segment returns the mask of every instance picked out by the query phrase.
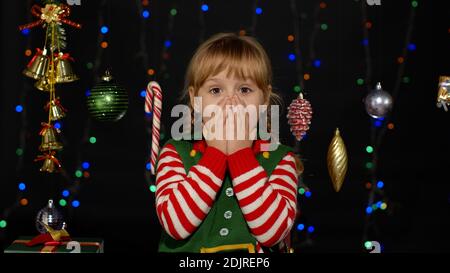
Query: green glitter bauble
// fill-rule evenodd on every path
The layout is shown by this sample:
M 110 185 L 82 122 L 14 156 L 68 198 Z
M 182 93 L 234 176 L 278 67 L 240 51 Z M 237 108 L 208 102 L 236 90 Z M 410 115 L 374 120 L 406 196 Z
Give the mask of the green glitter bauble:
M 109 121 L 113 122 L 119 120 L 125 115 L 128 108 L 128 95 L 125 89 L 113 81 L 112 77 L 108 71 L 106 71 L 105 76 L 102 77 L 103 81 L 98 84 L 92 88 L 89 95 L 87 99 L 87 106 L 91 116 L 97 120 L 102 121 Z

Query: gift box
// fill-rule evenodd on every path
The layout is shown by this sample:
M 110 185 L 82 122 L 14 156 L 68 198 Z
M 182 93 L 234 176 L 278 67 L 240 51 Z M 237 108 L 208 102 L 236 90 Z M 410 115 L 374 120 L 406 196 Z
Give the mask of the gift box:
M 34 237 L 30 236 L 20 236 L 17 240 L 13 241 L 9 247 L 4 250 L 4 253 L 103 253 L 103 240 L 99 238 L 74 238 L 70 241 L 62 242 L 46 242 L 48 243 L 33 246 L 29 246 L 25 245 Z

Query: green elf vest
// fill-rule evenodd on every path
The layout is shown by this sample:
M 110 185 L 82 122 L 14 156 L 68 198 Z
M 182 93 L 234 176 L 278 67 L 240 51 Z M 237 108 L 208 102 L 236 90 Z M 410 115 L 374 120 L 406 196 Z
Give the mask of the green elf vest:
M 162 229 L 161 238 L 159 245 L 159 252 L 199 252 L 204 253 L 237 251 L 256 252 L 256 240 L 251 233 L 240 208 L 236 197 L 233 192 L 233 188 L 228 171 L 227 171 L 221 188 L 217 194 L 215 202 L 207 215 L 196 231 L 187 238 L 182 240 L 175 240 Z M 190 141 L 176 141 L 171 139 L 165 144 L 172 144 L 181 158 L 187 174 L 193 165 L 196 165 L 201 157 L 201 153 L 197 150 L 194 156 L 191 152 L 193 145 Z M 293 151 L 291 147 L 280 144 L 275 151 L 270 151 L 268 156 L 264 157 L 262 152 L 257 154 L 256 158 L 269 176 L 284 156 L 290 151 Z M 271 251 L 276 251 L 277 246 L 268 250 Z

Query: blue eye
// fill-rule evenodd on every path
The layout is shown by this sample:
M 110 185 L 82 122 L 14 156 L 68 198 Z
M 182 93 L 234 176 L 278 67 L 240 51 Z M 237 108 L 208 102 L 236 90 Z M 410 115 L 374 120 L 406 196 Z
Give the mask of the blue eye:
M 240 91 L 242 94 L 246 94 L 252 92 L 253 90 L 247 87 L 242 87 L 241 86 Z
M 212 88 L 208 91 L 212 94 L 215 95 L 220 93 L 221 91 L 221 89 L 219 88 Z

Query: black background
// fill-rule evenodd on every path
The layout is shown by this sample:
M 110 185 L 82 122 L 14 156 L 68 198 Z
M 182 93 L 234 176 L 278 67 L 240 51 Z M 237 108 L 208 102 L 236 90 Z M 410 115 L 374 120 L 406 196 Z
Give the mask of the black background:
M 80 190 L 75 195 L 81 205 L 76 209 L 64 208 L 70 232 L 74 237 L 103 237 L 106 252 L 156 252 L 160 229 L 154 210 L 154 198 L 144 178 L 149 140 L 146 135 L 143 111 L 143 100 L 139 94 L 149 80 L 143 62 L 138 56 L 142 22 L 137 6 L 140 1 L 109 1 L 107 8 L 100 8 L 100 1 L 82 1 L 82 6 L 73 8 L 71 19 L 83 24 L 83 29 L 75 31 L 68 27 L 68 52 L 77 59 L 75 67 L 82 80 L 61 87 L 59 94 L 69 113 L 63 121 L 64 150 L 59 157 L 71 178 L 81 161 L 90 161 L 91 179 L 82 180 Z M 307 138 L 301 144 L 305 165 L 305 181 L 312 190 L 312 199 L 299 198 L 304 219 L 315 228 L 312 247 L 298 247 L 297 252 L 361 252 L 364 219 L 368 193 L 364 186 L 368 178 L 365 166 L 368 156 L 364 149 L 369 142 L 371 121 L 365 112 L 362 100 L 367 91 L 366 87 L 356 85 L 356 78 L 364 78 L 365 70 L 360 2 L 351 0 L 325 1 L 329 6 L 320 12 L 318 21 L 328 23 L 328 30 L 319 33 L 314 47 L 316 56 L 322 60 L 321 68 L 312 68 L 309 56 L 309 40 L 314 21 L 313 12 L 319 1 L 297 1 L 297 6 L 302 16 L 300 44 L 306 72 L 311 73 L 311 80 L 306 83 L 307 96 L 314 108 L 313 122 Z M 449 114 L 435 105 L 438 76 L 450 74 L 448 62 L 449 34 L 449 3 L 433 1 L 419 1 L 412 38 L 418 49 L 408 55 L 405 72 L 411 79 L 411 83 L 401 85 L 392 116 L 396 129 L 387 132 L 381 147 L 378 177 L 384 181 L 386 194 L 393 202 L 390 212 L 376 215 L 382 243 L 386 252 L 424 252 L 447 251 L 450 207 L 448 164 L 450 134 L 448 128 Z M 46 117 L 43 109 L 47 96 L 33 88 L 33 82 L 20 73 L 30 58 L 23 55 L 30 37 L 32 49 L 42 46 L 44 34 L 41 29 L 33 29 L 28 37 L 16 30 L 18 25 L 29 22 L 29 10 L 33 1 L 1 1 L 1 134 L 0 211 L 11 208 L 6 229 L 0 230 L 0 245 L 4 248 L 18 236 L 35 234 L 34 216 L 49 198 L 61 199 L 61 191 L 74 183 L 58 176 L 39 173 L 39 165 L 33 162 L 40 140 L 38 135 L 39 125 Z M 157 70 L 155 78 L 162 85 L 164 92 L 163 122 L 167 129 L 173 121 L 168 114 L 179 96 L 187 63 L 198 45 L 201 33 L 199 21 L 199 1 L 150 1 L 151 17 L 145 21 L 147 38 L 145 42 L 149 56 L 149 66 Z M 381 80 L 385 90 L 392 90 L 396 81 L 398 65 L 396 60 L 402 51 L 411 1 L 383 1 L 380 7 L 368 7 L 368 16 L 374 25 L 370 33 L 373 75 L 371 85 Z M 274 68 L 274 85 L 288 104 L 296 95 L 292 90 L 297 78 L 294 64 L 286 58 L 294 46 L 285 39 L 294 29 L 288 1 L 259 1 L 264 13 L 258 17 L 255 35 L 267 50 Z M 114 77 L 128 89 L 130 104 L 125 118 L 113 124 L 95 122 L 89 118 L 85 103 L 85 91 L 94 85 L 96 76 L 85 64 L 94 61 L 99 47 L 97 40 L 100 27 L 97 19 L 102 13 L 110 30 L 106 36 L 109 46 L 101 60 L 100 71 L 112 66 Z M 223 31 L 236 32 L 251 25 L 253 14 L 253 1 L 231 1 L 208 1 L 210 9 L 205 15 L 204 37 Z M 340 128 L 349 153 L 349 170 L 342 191 L 336 194 L 332 189 L 326 168 L 326 152 L 335 127 Z M 178 8 L 171 39 L 170 58 L 166 60 L 168 79 L 160 72 L 162 46 L 167 33 L 168 13 L 172 7 Z M 31 203 L 25 207 L 11 207 L 17 200 L 17 184 L 20 180 L 26 182 L 27 190 L 23 194 Z M 21 127 L 25 125 L 26 139 L 22 168 L 17 169 L 19 159 L 16 155 Z M 91 122 L 90 134 L 98 138 L 95 145 L 81 142 L 86 122 Z M 295 145 L 287 126 L 281 126 L 282 143 Z M 13 110 L 20 100 L 20 94 L 24 94 L 25 119 Z M 281 124 L 287 124 L 283 112 Z

